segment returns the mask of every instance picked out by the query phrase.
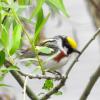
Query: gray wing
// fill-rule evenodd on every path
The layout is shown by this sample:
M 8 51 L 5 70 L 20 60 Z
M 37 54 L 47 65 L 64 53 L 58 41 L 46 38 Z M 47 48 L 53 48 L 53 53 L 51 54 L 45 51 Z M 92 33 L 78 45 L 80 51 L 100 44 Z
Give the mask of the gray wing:
M 57 41 L 54 39 L 48 39 L 39 44 L 39 46 L 45 46 L 54 50 L 50 53 L 48 54 L 46 54 L 42 52 L 38 52 L 38 55 L 42 55 L 45 56 L 56 54 L 54 53 L 58 52 L 59 49 L 57 45 Z M 20 58 L 33 58 L 37 56 L 35 54 L 33 50 L 32 52 L 32 49 L 25 49 L 27 50 L 23 49 L 20 51 Z
M 58 49 L 57 41 L 54 39 L 48 39 L 46 40 L 41 43 L 40 42 L 40 46 L 45 46 L 54 50 L 49 54 L 47 54 L 39 52 L 40 55 L 52 55 L 57 52 L 58 52 L 59 48 Z

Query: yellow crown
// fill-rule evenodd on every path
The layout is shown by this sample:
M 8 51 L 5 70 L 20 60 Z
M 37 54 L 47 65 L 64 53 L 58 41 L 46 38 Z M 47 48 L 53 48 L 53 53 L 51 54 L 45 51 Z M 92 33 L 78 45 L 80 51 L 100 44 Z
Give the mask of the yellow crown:
M 77 44 L 74 39 L 70 38 L 72 37 L 67 37 L 67 40 L 70 45 L 73 49 L 76 49 L 77 48 Z

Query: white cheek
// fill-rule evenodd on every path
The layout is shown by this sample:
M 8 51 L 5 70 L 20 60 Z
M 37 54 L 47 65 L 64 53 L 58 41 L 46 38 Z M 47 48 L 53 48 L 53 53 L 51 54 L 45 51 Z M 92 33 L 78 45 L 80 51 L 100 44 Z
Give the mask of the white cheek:
M 62 46 L 62 40 L 60 39 L 57 40 L 57 45 L 59 46 L 60 50 L 64 51 L 64 48 Z
M 57 40 L 57 45 L 58 45 L 60 50 L 62 51 L 67 55 L 68 50 L 65 46 L 64 49 L 62 45 L 62 40 L 60 39 Z
M 65 46 L 64 49 L 64 53 L 67 55 L 68 50 Z

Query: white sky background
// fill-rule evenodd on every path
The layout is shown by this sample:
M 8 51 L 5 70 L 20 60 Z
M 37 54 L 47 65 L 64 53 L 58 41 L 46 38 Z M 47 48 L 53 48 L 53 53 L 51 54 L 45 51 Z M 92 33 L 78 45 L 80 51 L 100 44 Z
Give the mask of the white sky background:
M 48 23 L 45 25 L 47 25 L 45 31 L 47 37 L 52 37 L 59 34 L 59 35 L 62 34 L 70 36 L 72 36 L 72 34 L 74 31 L 77 35 L 78 40 L 79 44 L 79 49 L 80 51 L 83 47 L 91 37 L 94 34 L 95 30 L 93 23 L 86 6 L 85 0 L 64 0 L 65 5 L 68 10 L 71 17 L 69 18 L 64 17 L 60 16 L 56 18 L 49 19 Z M 66 83 L 66 87 L 62 89 L 64 90 L 64 92 L 62 96 L 54 96 L 49 100 L 79 100 L 79 98 L 84 89 L 88 82 L 92 73 L 94 73 L 100 63 L 100 49 L 98 46 L 98 42 L 99 41 L 95 40 L 82 55 L 79 60 L 75 65 L 70 74 L 69 73 L 69 77 Z M 15 81 L 10 74 L 11 79 L 10 80 L 7 76 L 4 80 L 8 82 L 8 84 L 12 84 L 13 86 L 11 90 L 13 94 L 17 94 L 17 100 L 22 100 L 22 91 L 18 84 Z M 100 100 L 100 80 L 98 80 L 87 100 Z M 35 81 L 33 82 L 32 82 L 30 86 L 32 86 L 33 90 L 37 91 L 36 92 L 36 94 L 39 90 L 38 88 L 41 83 L 37 85 L 38 84 L 36 83 L 40 81 Z M 60 19 L 62 23 L 59 27 L 57 27 L 57 23 L 58 19 Z M 25 100 L 29 100 L 28 98 Z M 27 82 L 30 83 L 31 81 Z M 66 69 L 65 67 L 64 69 Z

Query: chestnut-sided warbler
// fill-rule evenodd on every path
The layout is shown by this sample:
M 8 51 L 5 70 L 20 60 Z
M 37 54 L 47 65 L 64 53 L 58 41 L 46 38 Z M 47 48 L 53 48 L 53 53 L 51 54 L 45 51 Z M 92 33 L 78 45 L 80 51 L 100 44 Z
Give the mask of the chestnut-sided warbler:
M 77 53 L 81 53 L 75 48 L 77 48 L 77 44 L 72 38 L 67 36 L 63 36 L 59 35 L 60 36 L 56 36 L 53 38 L 45 40 L 41 43 L 39 44 L 41 45 L 37 46 L 37 48 L 42 47 L 46 47 L 50 48 L 51 52 L 49 53 L 42 52 L 38 52 L 38 55 L 40 59 L 41 59 L 43 63 L 43 67 L 48 71 L 54 71 L 60 68 L 66 64 L 67 60 L 68 60 L 70 55 L 75 52 Z M 29 50 L 29 49 L 25 50 L 24 50 L 21 52 L 23 57 L 24 54 L 24 57 L 31 58 L 35 57 L 34 52 Z

